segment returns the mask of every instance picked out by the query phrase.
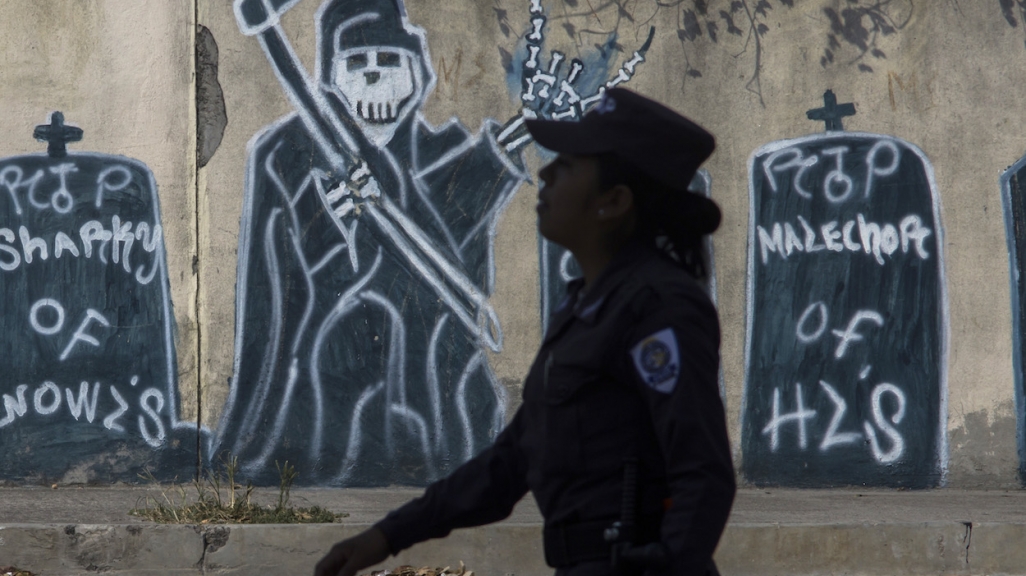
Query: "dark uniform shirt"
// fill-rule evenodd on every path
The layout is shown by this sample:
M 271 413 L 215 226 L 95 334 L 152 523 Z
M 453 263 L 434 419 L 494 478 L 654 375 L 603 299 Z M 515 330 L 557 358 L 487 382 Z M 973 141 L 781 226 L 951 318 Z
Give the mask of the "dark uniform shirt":
M 394 553 L 426 539 L 446 536 L 454 528 L 482 525 L 504 519 L 528 490 L 532 492 L 545 520 L 546 534 L 583 526 L 608 526 L 621 517 L 625 458 L 637 458 L 639 534 L 649 533 L 668 547 L 672 567 L 668 574 L 703 574 L 726 523 L 735 492 L 735 480 L 718 381 L 720 335 L 716 311 L 702 287 L 672 261 L 654 249 L 635 243 L 624 248 L 584 294 L 580 280 L 570 284 L 566 300 L 554 313 L 542 345 L 524 385 L 523 403 L 510 423 L 491 446 L 444 479 L 431 485 L 423 496 L 392 512 L 376 526 L 384 532 Z

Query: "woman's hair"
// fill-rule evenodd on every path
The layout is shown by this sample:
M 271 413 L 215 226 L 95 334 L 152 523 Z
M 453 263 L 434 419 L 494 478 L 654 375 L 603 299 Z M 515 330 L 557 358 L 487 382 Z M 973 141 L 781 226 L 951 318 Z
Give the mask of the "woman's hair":
M 656 180 L 633 165 L 612 153 L 599 154 L 599 189 L 606 190 L 621 183 L 632 189 L 637 218 L 636 228 L 633 237 L 649 243 L 662 251 L 695 278 L 700 280 L 706 277 L 708 269 L 705 261 L 702 236 L 687 228 L 686 206 L 681 195 L 687 193 L 675 190 Z

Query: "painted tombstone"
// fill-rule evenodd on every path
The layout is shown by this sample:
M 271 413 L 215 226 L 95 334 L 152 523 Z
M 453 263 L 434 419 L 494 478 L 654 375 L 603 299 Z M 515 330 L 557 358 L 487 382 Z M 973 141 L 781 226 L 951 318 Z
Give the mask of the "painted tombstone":
M 581 275 L 579 267 L 570 252 L 559 246 L 550 242 L 539 236 L 539 247 L 541 266 L 540 282 L 541 292 L 541 310 L 543 327 L 547 327 L 551 313 L 565 296 L 568 283 Z M 704 255 L 709 271 L 706 281 L 706 287 L 715 302 L 715 270 L 711 237 L 706 237 L 703 243 Z M 710 177 L 706 169 L 701 169 L 694 177 L 689 187 L 691 191 L 702 194 L 708 197 L 710 193 Z
M 1024 399 L 1026 391 L 1024 381 L 1026 370 L 1026 338 L 1023 333 L 1026 328 L 1026 263 L 1026 156 L 1011 166 L 1001 177 L 1001 185 L 1010 262 L 1013 336 L 1013 356 L 1015 380 L 1015 397 L 1019 428 L 1018 437 L 1018 448 L 1020 460 L 1020 476 L 1026 483 L 1026 417 L 1024 417 Z
M 809 117 L 828 121 L 827 133 L 772 143 L 757 150 L 749 161 L 750 211 L 746 378 L 742 423 L 743 473 L 753 483 L 808 487 L 844 485 L 927 487 L 941 483 L 945 461 L 947 319 L 939 200 L 930 164 L 919 148 L 891 136 L 843 132 L 838 112 L 852 104 L 838 106 L 828 90 L 826 108 L 810 112 Z
M 0 158 L 0 316 L 4 354 L 0 355 L 0 469 L 5 480 L 67 481 L 137 481 L 147 469 L 161 480 L 192 476 L 198 463 L 196 426 L 178 421 L 177 361 L 172 339 L 173 324 L 158 197 L 153 175 L 143 163 L 126 157 L 66 150 L 65 143 L 82 139 L 82 129 L 64 125 L 62 113 L 53 112 L 50 124 L 36 127 L 35 138 L 49 142 L 49 153 Z

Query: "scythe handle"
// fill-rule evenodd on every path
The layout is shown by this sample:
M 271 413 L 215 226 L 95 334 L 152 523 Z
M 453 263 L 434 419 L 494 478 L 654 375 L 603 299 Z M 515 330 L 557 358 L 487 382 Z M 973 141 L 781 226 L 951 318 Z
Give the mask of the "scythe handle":
M 259 34 L 267 29 L 276 25 L 280 22 L 280 16 L 301 0 L 236 0 L 234 4 L 234 10 L 240 28 L 243 34 L 249 36 Z

